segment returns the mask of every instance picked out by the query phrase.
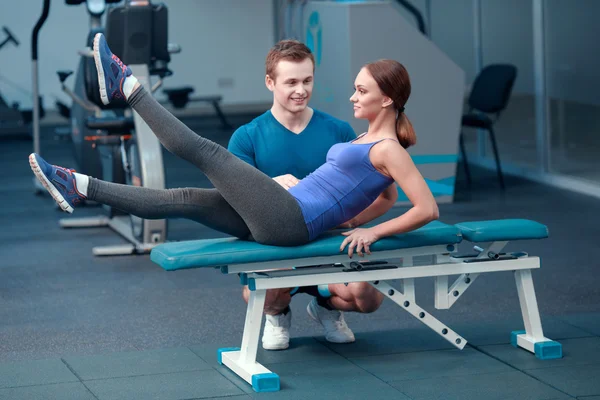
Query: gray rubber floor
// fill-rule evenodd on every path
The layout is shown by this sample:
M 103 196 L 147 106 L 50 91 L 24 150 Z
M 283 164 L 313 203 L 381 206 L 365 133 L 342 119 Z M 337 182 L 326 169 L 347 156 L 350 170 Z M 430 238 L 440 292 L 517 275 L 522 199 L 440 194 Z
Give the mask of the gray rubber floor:
M 274 393 L 254 393 L 250 386 L 215 361 L 217 348 L 240 346 L 245 310 L 238 280 L 211 269 L 165 272 L 146 256 L 96 258 L 90 253 L 93 246 L 125 243 L 106 228 L 60 230 L 58 220 L 68 215 L 58 211 L 49 196 L 35 196 L 27 157 L 32 148 L 31 140 L 0 140 L 0 334 L 0 399 L 204 399 L 208 398 L 357 399 L 600 399 L 600 271 L 594 249 L 598 249 L 600 200 L 508 177 L 506 192 L 499 189 L 493 173 L 473 169 L 474 185 L 469 189 L 459 175 L 455 204 L 440 206 L 443 223 L 500 218 L 531 218 L 549 226 L 550 239 L 512 243 L 508 250 L 523 250 L 542 258 L 542 268 L 533 273 L 545 336 L 563 343 L 564 359 L 541 361 L 528 352 L 510 346 L 510 331 L 524 329 L 512 273 L 484 274 L 450 310 L 440 311 L 433 308 L 433 280 L 416 280 L 417 300 L 421 305 L 469 341 L 460 352 L 387 299 L 379 311 L 369 315 L 347 314 L 346 319 L 358 338 L 355 344 L 335 345 L 325 342 L 320 327 L 306 316 L 307 295 L 297 295 L 292 302 L 293 323 L 291 349 L 279 352 L 259 351 L 258 360 L 281 376 L 281 391 Z M 168 187 L 209 185 L 205 177 L 191 166 L 165 152 Z M 70 142 L 55 139 L 51 129 L 45 129 L 41 152 L 50 163 L 74 167 Z M 191 221 L 173 220 L 169 222 L 169 241 L 224 236 Z M 226 145 L 231 132 L 218 130 L 216 121 L 185 121 L 198 132 Z M 104 211 L 98 207 L 77 210 L 75 216 L 95 215 Z M 405 210 L 396 209 L 386 217 L 394 217 Z M 250 117 L 238 118 L 236 125 L 248 121 Z

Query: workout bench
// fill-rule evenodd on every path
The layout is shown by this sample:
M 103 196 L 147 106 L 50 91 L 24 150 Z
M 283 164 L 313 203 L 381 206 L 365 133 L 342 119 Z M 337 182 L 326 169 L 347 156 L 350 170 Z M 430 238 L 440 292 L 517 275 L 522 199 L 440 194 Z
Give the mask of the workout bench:
M 367 281 L 386 296 L 459 349 L 463 349 L 468 341 L 416 304 L 414 278 L 435 277 L 435 309 L 449 309 L 473 283 L 481 273 L 506 271 L 514 272 L 525 330 L 511 332 L 511 345 L 533 352 L 540 359 L 562 358 L 562 344 L 544 337 L 533 284 L 531 269 L 540 268 L 540 260 L 525 253 L 504 253 L 503 250 L 510 240 L 539 239 L 548 237 L 547 227 L 531 220 L 508 219 L 501 220 L 470 222 L 449 225 L 436 221 L 409 233 L 384 238 L 371 245 L 371 256 L 350 258 L 338 250 L 345 237 L 334 231 L 328 232 L 309 244 L 296 247 L 284 247 L 268 246 L 232 238 L 189 241 L 161 244 L 152 250 L 150 259 L 168 271 L 190 268 L 209 267 L 219 268 L 223 274 L 238 274 L 243 285 L 248 285 L 250 292 L 241 348 L 223 348 L 218 350 L 218 362 L 225 365 L 250 384 L 256 392 L 275 391 L 280 389 L 279 376 L 256 361 L 266 289 Z M 488 243 L 483 249 L 474 245 L 475 254 L 457 255 L 457 245 L 463 241 L 479 244 Z M 419 256 L 433 256 L 430 265 L 413 265 L 413 258 Z M 400 278 L 403 282 L 402 291 L 393 288 L 387 281 Z M 459 275 L 449 288 L 449 277 L 453 275 Z

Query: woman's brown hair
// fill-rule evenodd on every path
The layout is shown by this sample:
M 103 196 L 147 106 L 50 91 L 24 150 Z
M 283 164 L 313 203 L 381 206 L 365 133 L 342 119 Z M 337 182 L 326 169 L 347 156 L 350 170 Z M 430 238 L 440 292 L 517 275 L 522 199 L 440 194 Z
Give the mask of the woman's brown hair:
M 383 94 L 388 97 L 393 101 L 393 106 L 396 112 L 396 135 L 398 136 L 399 142 L 405 149 L 416 144 L 416 135 L 411 122 L 406 115 L 404 111 L 404 107 L 411 93 L 411 85 L 409 76 L 405 67 L 400 63 L 394 60 L 387 59 L 383 59 L 365 65 L 365 67 L 373 77 Z

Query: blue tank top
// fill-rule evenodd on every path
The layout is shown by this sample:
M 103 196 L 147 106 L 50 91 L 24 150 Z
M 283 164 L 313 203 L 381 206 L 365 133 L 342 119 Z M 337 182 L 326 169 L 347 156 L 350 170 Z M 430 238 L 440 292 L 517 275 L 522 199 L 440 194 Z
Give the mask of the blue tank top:
M 369 157 L 370 148 L 378 142 L 355 144 L 351 142 L 334 144 L 327 154 L 326 163 L 302 180 L 295 186 L 289 189 L 289 193 L 293 195 L 298 202 L 308 229 L 310 241 L 325 231 L 331 229 L 353 218 L 369 206 L 394 180 L 380 173 L 372 164 Z

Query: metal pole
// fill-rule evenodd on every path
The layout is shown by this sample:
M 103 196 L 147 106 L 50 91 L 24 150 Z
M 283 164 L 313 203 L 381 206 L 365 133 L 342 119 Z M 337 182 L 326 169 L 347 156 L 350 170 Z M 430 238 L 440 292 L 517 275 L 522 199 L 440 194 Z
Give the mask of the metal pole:
M 536 142 L 539 166 L 542 172 L 549 172 L 550 168 L 550 146 L 549 133 L 550 125 L 548 111 L 548 100 L 546 90 L 545 34 L 545 22 L 544 17 L 545 5 L 543 0 L 533 0 L 533 39 L 534 61 L 534 82 L 535 104 L 536 126 Z
M 33 96 L 33 136 L 34 152 L 40 154 L 40 113 L 39 90 L 38 57 L 38 35 L 49 14 L 50 0 L 44 0 L 42 13 L 35 26 L 32 35 L 31 53 L 32 55 L 32 74 Z
M 483 67 L 482 35 L 481 18 L 482 20 L 482 5 L 481 0 L 473 0 L 473 19 L 474 47 L 475 69 L 475 77 L 479 74 Z M 487 136 L 485 131 L 478 129 L 478 153 L 479 157 L 485 157 L 486 151 Z

